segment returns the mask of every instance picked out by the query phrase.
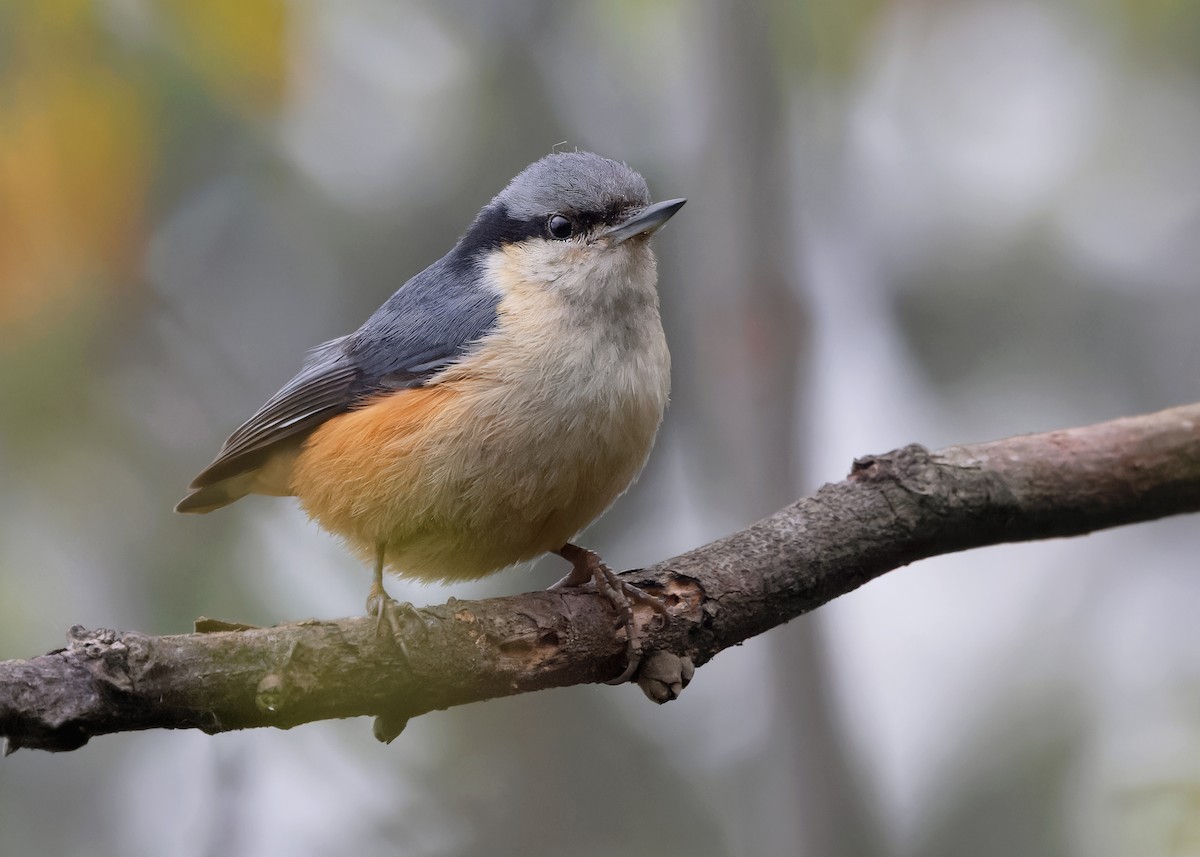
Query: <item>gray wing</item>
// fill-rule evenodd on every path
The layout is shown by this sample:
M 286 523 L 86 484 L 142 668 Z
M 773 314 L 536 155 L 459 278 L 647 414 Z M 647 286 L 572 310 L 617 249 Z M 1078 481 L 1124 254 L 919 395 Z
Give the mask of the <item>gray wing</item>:
M 203 488 L 260 466 L 279 443 L 313 429 L 330 417 L 347 409 L 351 405 L 350 392 L 359 373 L 344 353 L 343 346 L 347 336 L 323 344 L 312 351 L 302 370 L 272 397 L 252 416 L 229 436 L 212 463 L 196 476 L 188 488 L 195 489 Z
M 201 489 L 259 467 L 279 445 L 303 437 L 325 421 L 378 394 L 421 385 L 460 356 L 495 324 L 498 296 L 479 287 L 475 279 L 456 269 L 454 256 L 450 254 L 406 283 L 355 333 L 326 343 L 311 351 L 304 368 L 229 437 L 213 462 L 191 482 L 191 490 Z

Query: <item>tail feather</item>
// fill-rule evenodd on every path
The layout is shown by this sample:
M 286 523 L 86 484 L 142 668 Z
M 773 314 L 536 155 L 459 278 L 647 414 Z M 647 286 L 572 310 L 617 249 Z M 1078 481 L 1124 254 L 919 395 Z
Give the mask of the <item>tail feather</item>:
M 300 450 L 299 442 L 281 444 L 259 456 L 256 465 L 224 477 L 214 479 L 211 467 L 202 472 L 189 484 L 189 492 L 176 506 L 176 512 L 203 514 L 225 506 L 251 493 L 272 496 L 292 496 L 291 477 L 293 464 Z
M 174 508 L 177 513 L 204 514 L 230 504 L 250 493 L 252 480 L 253 474 L 240 474 L 234 477 L 204 486 L 193 486 L 190 491 Z

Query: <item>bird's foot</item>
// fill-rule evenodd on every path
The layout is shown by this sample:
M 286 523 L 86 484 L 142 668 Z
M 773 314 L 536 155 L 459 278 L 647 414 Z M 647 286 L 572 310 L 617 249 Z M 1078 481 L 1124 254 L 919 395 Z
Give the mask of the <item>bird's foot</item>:
M 405 640 L 416 630 L 423 635 L 428 633 L 428 627 L 419 609 L 409 602 L 400 602 L 389 596 L 382 584 L 382 574 L 377 572 L 376 578 L 371 587 L 366 603 L 367 614 L 376 618 L 376 635 L 383 638 L 389 634 L 398 647 L 401 655 L 411 670 L 412 661 Z M 373 727 L 373 734 L 378 741 L 389 745 L 403 731 L 408 721 L 407 714 L 396 712 L 376 716 Z
M 367 614 L 376 618 L 376 634 L 382 637 L 389 633 L 399 646 L 406 660 L 410 660 L 404 639 L 415 629 L 427 631 L 424 619 L 419 610 L 409 602 L 399 602 L 389 595 L 381 584 L 372 584 L 366 603 Z
M 626 647 L 627 665 L 622 674 L 606 683 L 615 685 L 628 681 L 637 671 L 643 659 L 642 633 L 637 627 L 633 608 L 634 602 L 647 605 L 656 613 L 663 624 L 667 621 L 668 609 L 664 602 L 624 579 L 603 562 L 599 555 L 592 551 L 572 544 L 568 544 L 555 552 L 572 563 L 573 568 L 570 573 L 549 588 L 553 589 L 582 587 L 591 583 L 615 608 L 620 618 L 617 628 L 624 627 L 626 634 Z

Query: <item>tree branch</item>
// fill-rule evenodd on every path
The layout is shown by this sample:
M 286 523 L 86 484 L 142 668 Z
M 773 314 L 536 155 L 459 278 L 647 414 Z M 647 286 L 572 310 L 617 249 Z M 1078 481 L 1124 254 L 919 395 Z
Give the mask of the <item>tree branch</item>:
M 658 702 L 673 698 L 690 676 L 691 664 L 702 665 L 723 649 L 792 619 L 890 570 L 926 557 L 997 543 L 1060 537 L 1200 510 L 1200 403 L 1097 425 L 929 452 L 917 445 L 856 461 L 847 480 L 823 488 L 740 532 L 628 576 L 667 601 L 672 620 L 658 628 L 648 607 L 636 607 L 652 655 L 643 666 L 638 683 Z M 429 711 L 505 695 L 610 679 L 622 672 L 624 645 L 607 602 L 591 593 L 555 590 L 470 602 L 455 601 L 414 611 L 398 637 L 377 635 L 374 620 L 354 618 L 161 637 L 72 627 L 66 649 L 31 659 L 0 662 L 0 730 L 8 749 L 74 750 L 94 735 L 153 728 L 198 728 L 210 733 L 259 726 L 289 727 L 315 720 L 373 714 L 380 739 L 394 738 L 409 718 Z

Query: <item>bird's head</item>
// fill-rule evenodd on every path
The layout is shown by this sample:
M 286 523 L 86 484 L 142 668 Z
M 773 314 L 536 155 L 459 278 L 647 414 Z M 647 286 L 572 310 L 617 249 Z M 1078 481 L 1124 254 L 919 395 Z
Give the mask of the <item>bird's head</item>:
M 685 204 L 684 198 L 652 204 L 644 177 L 625 165 L 588 152 L 550 154 L 521 171 L 479 214 L 455 250 L 460 259 L 469 259 L 483 270 L 503 270 L 505 277 L 514 277 L 531 286 L 555 289 L 565 298 L 606 303 L 628 291 L 653 293 L 656 280 L 654 256 L 646 240 Z

